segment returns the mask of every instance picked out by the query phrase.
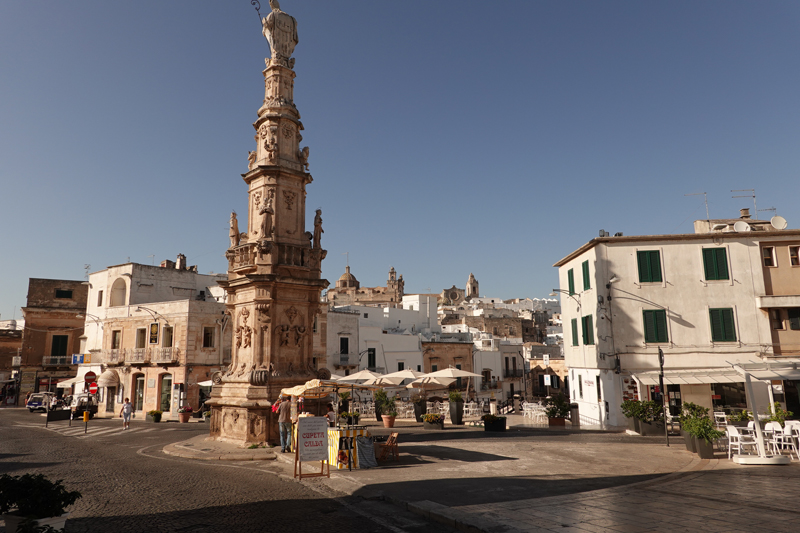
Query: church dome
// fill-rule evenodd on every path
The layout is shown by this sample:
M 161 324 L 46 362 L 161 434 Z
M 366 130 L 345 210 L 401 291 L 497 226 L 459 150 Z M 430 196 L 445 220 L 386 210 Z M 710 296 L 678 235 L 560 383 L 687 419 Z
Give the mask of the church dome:
M 347 265 L 345 273 L 341 276 L 336 284 L 336 288 L 349 288 L 353 287 L 355 288 L 359 288 L 359 283 L 355 276 L 350 273 L 350 267 Z

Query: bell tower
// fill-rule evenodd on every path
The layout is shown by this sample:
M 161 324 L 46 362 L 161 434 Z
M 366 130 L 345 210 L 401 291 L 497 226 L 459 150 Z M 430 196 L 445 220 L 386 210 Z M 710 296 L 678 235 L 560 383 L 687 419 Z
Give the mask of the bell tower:
M 262 19 L 263 33 L 270 45 L 272 56 L 264 61 L 265 96 L 255 123 L 255 150 L 248 153 L 248 171 L 242 175 L 248 189 L 246 231 L 240 231 L 237 213 L 231 213 L 227 281 L 221 284 L 227 291 L 227 322 L 233 333 L 230 367 L 213 377 L 211 436 L 234 442 L 277 441 L 277 419 L 273 420 L 271 407 L 281 390 L 324 375 L 314 366 L 312 330 L 316 314 L 320 313 L 320 293 L 329 285 L 321 276 L 321 263 L 327 252 L 321 248 L 322 226 L 321 210 L 316 210 L 313 231 L 306 231 L 306 188 L 312 181 L 308 163 L 309 147 L 300 148 L 303 126 L 293 100 L 294 60 L 291 56 L 298 41 L 296 20 L 281 10 L 277 0 L 270 0 L 271 12 Z

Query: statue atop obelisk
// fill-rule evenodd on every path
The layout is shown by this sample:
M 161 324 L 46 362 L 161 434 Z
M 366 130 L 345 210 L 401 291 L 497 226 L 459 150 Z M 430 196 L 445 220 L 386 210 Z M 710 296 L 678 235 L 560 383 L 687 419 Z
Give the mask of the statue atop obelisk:
M 233 337 L 230 366 L 216 376 L 210 403 L 212 407 L 211 436 L 237 442 L 277 441 L 277 421 L 273 419 L 271 407 L 281 390 L 317 377 L 325 377 L 325 369 L 318 371 L 314 357 L 312 333 L 316 316 L 320 311 L 320 292 L 329 285 L 321 276 L 321 263 L 327 252 L 320 247 L 321 217 L 318 211 L 313 233 L 306 231 L 305 210 L 306 186 L 313 181 L 308 169 L 308 147 L 300 148 L 303 126 L 293 100 L 294 60 L 291 56 L 298 41 L 296 20 L 281 10 L 277 0 L 270 0 L 271 12 L 262 19 L 262 29 L 271 49 L 271 57 L 265 60 L 265 97 L 254 124 L 256 149 L 248 153 L 248 171 L 242 176 L 248 187 L 247 229 L 236 239 L 231 235 L 231 245 L 226 254 L 229 262 L 228 281 L 221 283 L 227 291 L 227 314 Z

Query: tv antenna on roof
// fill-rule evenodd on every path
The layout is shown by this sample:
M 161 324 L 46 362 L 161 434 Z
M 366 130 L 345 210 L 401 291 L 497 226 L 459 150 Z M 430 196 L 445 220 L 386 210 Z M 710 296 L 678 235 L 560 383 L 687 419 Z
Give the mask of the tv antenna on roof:
M 775 207 L 770 207 L 772 208 L 767 208 L 759 210 L 758 211 L 756 214 L 759 212 L 770 212 L 770 210 L 773 214 L 773 216 L 776 215 L 776 211 L 777 211 Z M 758 218 L 758 216 L 755 217 Z
M 90 264 L 86 264 L 84 265 L 85 273 L 85 278 L 88 280 L 89 271 L 91 267 L 91 265 Z
M 700 193 L 693 193 L 683 195 L 685 196 L 690 196 L 701 195 L 701 193 L 704 197 L 705 204 L 707 216 L 707 220 L 710 220 L 707 198 L 707 194 L 706 192 L 702 192 Z
M 755 189 L 745 189 L 743 190 L 731 190 L 731 192 L 748 192 L 752 193 L 748 195 L 732 196 L 732 198 L 748 198 L 752 197 L 754 204 L 754 214 L 756 218 L 758 212 L 756 202 L 756 198 Z
M 343 252 L 342 255 L 346 255 L 346 266 L 349 267 L 349 252 Z

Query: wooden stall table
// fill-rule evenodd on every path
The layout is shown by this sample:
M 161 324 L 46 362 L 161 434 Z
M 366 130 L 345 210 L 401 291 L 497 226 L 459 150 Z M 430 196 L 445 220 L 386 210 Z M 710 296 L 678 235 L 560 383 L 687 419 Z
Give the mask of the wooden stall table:
M 348 462 L 352 468 L 358 468 L 358 455 L 356 452 L 356 437 L 361 436 L 370 436 L 369 432 L 365 426 L 350 425 L 352 426 L 328 427 L 328 444 L 329 464 L 336 465 L 336 469 L 348 469 Z M 341 463 L 339 460 L 339 454 L 340 450 L 349 458 Z M 349 451 L 344 439 L 350 439 Z

